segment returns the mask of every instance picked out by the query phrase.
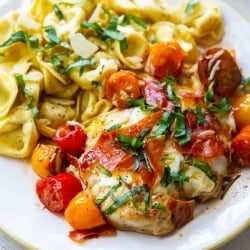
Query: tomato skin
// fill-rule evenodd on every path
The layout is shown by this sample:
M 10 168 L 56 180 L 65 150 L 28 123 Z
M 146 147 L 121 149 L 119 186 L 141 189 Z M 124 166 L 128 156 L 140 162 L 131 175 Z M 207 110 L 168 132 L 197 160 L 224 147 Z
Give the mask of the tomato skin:
M 122 71 L 115 72 L 104 81 L 104 93 L 105 97 L 113 103 L 116 107 L 121 108 L 126 108 L 127 106 L 127 100 L 133 99 L 137 99 L 141 95 L 140 90 L 140 82 L 139 78 L 137 78 L 135 74 L 129 71 L 121 70 Z
M 243 127 L 238 133 L 232 140 L 231 147 L 232 151 L 232 155 L 235 161 L 239 163 L 241 167 L 250 167 L 250 125 L 246 125 L 248 126 Z
M 233 56 L 226 50 L 219 48 L 212 48 L 207 51 L 200 59 L 198 63 L 198 74 L 201 81 L 207 88 L 212 80 L 215 82 L 213 88 L 216 95 L 224 97 L 227 97 L 233 94 L 236 89 L 240 84 L 242 80 L 242 76 L 239 68 Z M 211 73 L 213 68 L 215 69 L 215 73 L 213 79 L 209 79 Z
M 168 73 L 172 74 L 173 76 L 178 77 L 181 73 L 183 68 L 184 62 L 184 53 L 182 49 L 178 43 L 174 42 L 170 42 L 164 43 L 165 42 L 160 42 L 151 46 L 150 48 L 148 60 L 146 66 L 146 71 L 147 71 L 153 76 L 160 79 L 167 77 Z
M 58 213 L 63 212 L 72 198 L 78 193 L 82 190 L 82 186 L 80 180 L 72 174 L 65 172 L 63 172 L 53 176 L 48 177 L 38 180 L 36 184 L 36 193 L 39 199 L 44 206 L 50 211 L 54 213 Z
M 84 152 L 86 144 L 87 136 L 83 129 L 81 125 L 75 122 L 67 122 L 66 124 L 58 127 L 56 131 L 55 135 L 52 139 L 56 142 L 57 145 L 61 147 L 63 152 L 66 153 L 70 154 L 74 156 L 78 157 Z
M 244 127 L 245 126 L 250 124 L 250 94 L 245 94 L 234 98 L 233 102 L 232 100 L 233 110 L 233 116 L 234 116 L 237 128 L 240 129 Z
M 62 166 L 62 161 L 63 159 L 60 147 L 56 145 L 47 144 L 49 145 L 42 144 L 38 144 L 36 148 L 34 150 L 31 157 L 31 165 L 34 171 L 42 178 L 57 173 L 61 170 Z
M 66 220 L 74 229 L 79 230 L 86 230 L 98 227 L 103 225 L 107 223 L 106 222 L 101 213 L 99 209 L 92 199 L 87 195 L 85 191 L 81 191 L 71 200 L 66 209 L 64 214 Z

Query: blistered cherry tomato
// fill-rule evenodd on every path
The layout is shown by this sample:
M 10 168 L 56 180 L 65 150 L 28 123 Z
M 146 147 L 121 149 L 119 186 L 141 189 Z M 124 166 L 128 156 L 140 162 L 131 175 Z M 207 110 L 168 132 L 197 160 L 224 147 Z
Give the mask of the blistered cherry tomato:
M 233 109 L 233 113 L 235 120 L 237 128 L 241 129 L 242 128 L 247 125 L 250 125 L 250 94 L 245 94 L 234 98 L 234 100 L 232 102 L 234 108 Z
M 165 42 L 160 42 L 155 44 L 150 47 L 149 55 L 147 63 L 146 70 L 152 75 L 158 78 L 162 79 L 168 76 L 168 74 L 172 74 L 173 76 L 177 77 L 181 74 L 184 62 L 184 53 L 182 49 L 178 43 L 174 42 L 170 42 L 164 43 Z
M 234 93 L 234 92 L 241 82 L 242 78 L 241 72 L 236 62 L 234 57 L 226 50 L 221 48 L 212 48 L 207 51 L 200 59 L 198 63 L 198 72 L 200 80 L 207 88 L 211 81 L 215 82 L 213 88 L 216 95 L 220 96 L 227 97 Z
M 72 198 L 83 189 L 79 179 L 73 175 L 69 173 L 64 172 L 53 176 L 48 177 L 38 180 L 36 184 L 36 193 L 38 197 L 41 202 L 49 211 L 54 212 L 63 212 Z
M 241 166 L 246 167 L 250 167 L 250 125 L 246 125 L 248 126 L 243 127 L 233 139 L 231 144 L 232 154 L 232 155 L 236 162 L 238 162 Z
M 101 212 L 97 206 L 91 198 L 83 191 L 81 191 L 71 200 L 64 213 L 66 221 L 75 229 L 80 230 L 86 230 L 95 228 L 105 224 L 106 222 L 101 213 Z
M 131 99 L 137 99 L 140 95 L 140 86 L 139 81 L 140 81 L 136 76 L 135 74 L 129 71 L 121 70 L 123 71 L 120 71 L 116 72 L 106 79 L 104 83 L 104 93 L 105 97 L 113 103 L 116 107 L 121 108 L 126 108 L 127 106 L 127 101 Z
M 36 148 L 34 150 L 31 157 L 31 164 L 34 171 L 41 177 L 46 177 L 53 174 L 57 173 L 61 170 L 62 164 L 62 156 L 60 147 L 56 145 L 44 144 L 38 144 Z
M 67 122 L 67 124 L 58 127 L 56 131 L 55 135 L 53 138 L 57 145 L 61 147 L 63 152 L 70 154 L 74 156 L 78 157 L 84 152 L 86 144 L 87 136 L 81 125 L 75 122 Z

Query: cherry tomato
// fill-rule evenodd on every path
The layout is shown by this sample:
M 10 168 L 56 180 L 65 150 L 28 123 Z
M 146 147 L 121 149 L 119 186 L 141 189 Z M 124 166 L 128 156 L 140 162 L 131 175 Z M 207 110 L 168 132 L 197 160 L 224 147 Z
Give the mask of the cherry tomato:
M 166 77 L 169 73 L 176 77 L 177 77 L 181 74 L 184 62 L 184 53 L 182 49 L 178 43 L 174 42 L 170 42 L 164 43 L 165 42 L 160 42 L 155 44 L 150 47 L 149 55 L 147 63 L 146 70 L 152 75 L 158 78 L 162 79 Z
M 59 172 L 61 168 L 62 162 L 62 156 L 60 147 L 56 145 L 52 145 L 38 144 L 36 148 L 34 150 L 31 157 L 31 164 L 34 171 L 41 177 L 46 177 L 48 176 Z
M 233 109 L 233 113 L 235 120 L 237 128 L 241 129 L 242 128 L 245 126 L 250 124 L 250 94 L 245 94 L 235 98 L 232 102 L 234 108 Z
M 38 180 L 36 184 L 36 193 L 41 202 L 49 211 L 54 212 L 63 212 L 72 198 L 78 193 L 82 190 L 82 186 L 80 180 L 72 174 L 65 172 L 52 176 L 48 177 Z
M 78 157 L 84 152 L 86 144 L 87 136 L 83 129 L 81 125 L 75 122 L 67 122 L 67 124 L 58 127 L 56 131 L 55 135 L 53 138 L 57 145 L 61 147 L 63 152 L 70 154 L 74 156 Z
M 127 100 L 132 99 L 137 99 L 140 95 L 140 86 L 139 81 L 140 81 L 136 76 L 136 75 L 129 71 L 125 71 L 124 70 L 116 72 L 106 79 L 104 83 L 104 93 L 105 97 L 113 103 L 116 107 L 121 108 L 126 108 L 127 106 Z
M 229 96 L 234 93 L 234 92 L 241 82 L 242 76 L 239 68 L 236 62 L 234 57 L 228 51 L 221 48 L 212 48 L 207 51 L 201 58 L 198 63 L 198 72 L 200 80 L 207 88 L 211 81 L 214 80 L 214 86 L 213 88 L 216 95 L 221 96 Z
M 250 125 L 246 125 L 248 126 L 243 127 L 233 139 L 231 144 L 232 154 L 232 155 L 236 162 L 238 162 L 241 166 L 246 167 L 250 167 Z
M 66 221 L 75 229 L 80 230 L 86 230 L 98 227 L 103 225 L 107 223 L 106 222 L 101 213 L 99 209 L 92 199 L 87 195 L 85 191 L 81 191 L 71 200 L 64 213 Z

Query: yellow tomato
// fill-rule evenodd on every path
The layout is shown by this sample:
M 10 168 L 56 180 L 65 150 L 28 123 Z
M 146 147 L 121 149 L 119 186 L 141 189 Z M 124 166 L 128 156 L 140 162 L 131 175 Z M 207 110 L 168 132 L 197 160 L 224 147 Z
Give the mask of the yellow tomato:
M 106 222 L 103 217 L 99 209 L 91 198 L 83 191 L 81 191 L 71 200 L 66 209 L 64 214 L 66 220 L 74 229 L 79 230 L 86 230 L 98 227 L 103 225 L 107 223 Z
M 41 177 L 46 177 L 52 174 L 54 174 L 60 172 L 60 170 L 62 162 L 61 155 L 61 151 L 59 147 L 55 145 L 38 144 L 38 145 L 34 150 L 31 157 L 31 164 L 34 171 Z
M 245 126 L 250 124 L 250 94 L 244 94 L 234 99 L 233 104 L 234 110 L 233 112 L 237 128 L 240 129 L 244 127 Z

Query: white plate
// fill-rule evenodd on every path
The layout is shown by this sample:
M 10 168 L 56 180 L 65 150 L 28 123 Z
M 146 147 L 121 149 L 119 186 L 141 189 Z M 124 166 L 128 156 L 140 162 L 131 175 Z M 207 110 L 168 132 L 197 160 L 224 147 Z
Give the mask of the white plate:
M 43 209 L 35 195 L 34 188 L 37 177 L 32 171 L 28 161 L 17 160 L 0 157 L 0 228 L 16 240 L 22 243 L 29 248 L 33 247 L 43 250 L 78 250 L 118 250 L 133 249 L 137 250 L 166 249 L 186 250 L 191 249 L 206 249 L 221 245 L 230 240 L 250 224 L 250 177 L 250 169 L 247 169 L 242 172 L 241 176 L 233 185 L 223 200 L 219 200 L 208 203 L 198 207 L 194 220 L 189 223 L 184 227 L 168 236 L 162 237 L 157 237 L 134 233 L 126 232 L 119 232 L 116 237 L 101 238 L 90 240 L 83 244 L 76 244 L 67 237 L 70 228 L 61 216 L 56 216 Z M 222 43 L 224 47 L 236 49 L 237 55 L 237 60 L 242 69 L 245 76 L 250 76 L 250 69 L 247 63 L 250 57 L 249 43 L 250 33 L 250 26 L 248 22 L 232 8 L 220 0 L 217 1 L 223 12 L 226 27 L 226 35 Z M 3 15 L 8 9 L 18 7 L 21 2 L 3 0 L 0 4 L 0 15 Z

